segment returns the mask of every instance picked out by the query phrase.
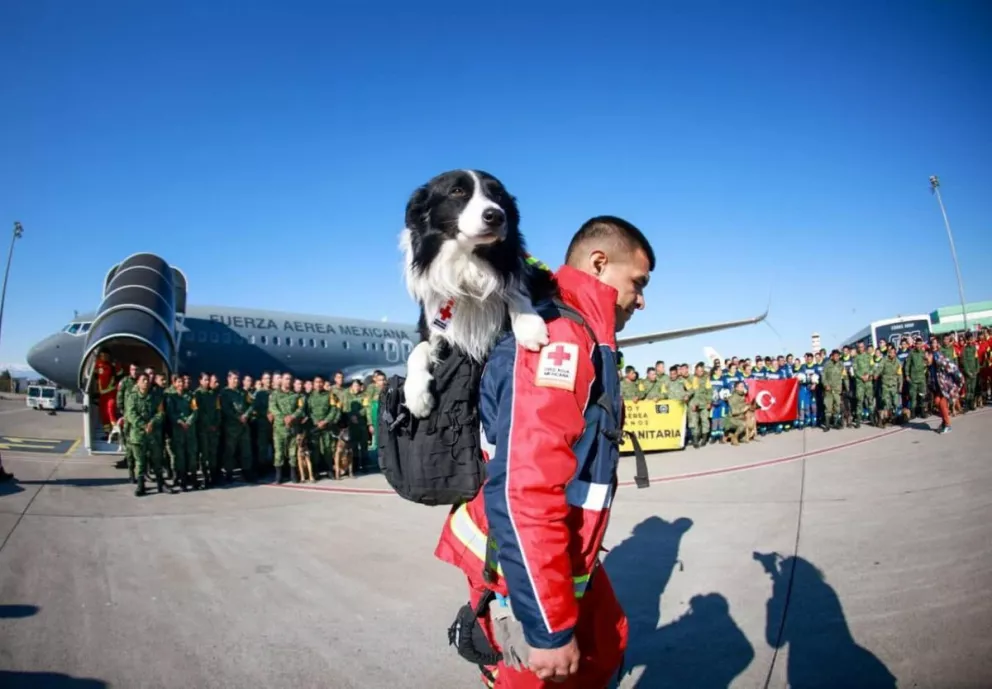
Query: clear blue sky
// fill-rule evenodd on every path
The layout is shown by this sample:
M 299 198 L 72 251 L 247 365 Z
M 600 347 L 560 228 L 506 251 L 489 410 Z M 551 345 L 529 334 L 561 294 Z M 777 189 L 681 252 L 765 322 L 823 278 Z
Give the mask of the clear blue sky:
M 726 355 L 804 351 L 815 329 L 828 346 L 874 319 L 932 310 L 959 301 L 946 235 L 926 178 L 940 174 L 970 302 L 992 297 L 992 10 L 982 2 L 796 3 L 650 3 L 585 10 L 580 4 L 428 3 L 391 11 L 388 3 L 351 3 L 169 2 L 23 0 L 0 7 L 0 247 L 5 251 L 11 221 L 24 223 L 9 282 L 0 362 L 22 362 L 29 346 L 79 312 L 96 308 L 108 265 L 137 250 L 159 252 L 189 275 L 192 302 L 403 320 L 415 319 L 414 307 L 402 287 L 396 242 L 409 192 L 436 172 L 455 167 L 481 167 L 501 177 L 520 201 L 525 233 L 535 254 L 556 267 L 572 232 L 592 214 L 620 214 L 645 229 L 659 251 L 659 267 L 648 292 L 648 308 L 627 327 L 631 334 L 759 314 L 772 291 L 770 320 L 782 339 L 765 325 L 628 351 L 628 362 L 698 360 L 705 344 Z

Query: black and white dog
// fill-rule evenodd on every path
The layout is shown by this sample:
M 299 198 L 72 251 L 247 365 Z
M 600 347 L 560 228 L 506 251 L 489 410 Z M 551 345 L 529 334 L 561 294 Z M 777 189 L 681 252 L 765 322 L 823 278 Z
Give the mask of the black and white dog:
M 520 216 L 515 200 L 496 177 L 478 170 L 454 170 L 438 175 L 412 193 L 406 208 L 406 227 L 402 233 L 400 245 L 405 257 L 405 280 L 410 294 L 420 304 L 419 332 L 421 341 L 410 354 L 404 390 L 406 407 L 417 417 L 427 417 L 435 403 L 430 389 L 432 366 L 436 363 L 439 344 L 444 341 L 482 363 L 498 338 L 509 326 L 519 344 L 533 352 L 548 343 L 548 331 L 543 318 L 535 310 L 533 303 L 553 295 L 554 281 L 550 272 L 529 262 L 519 227 Z

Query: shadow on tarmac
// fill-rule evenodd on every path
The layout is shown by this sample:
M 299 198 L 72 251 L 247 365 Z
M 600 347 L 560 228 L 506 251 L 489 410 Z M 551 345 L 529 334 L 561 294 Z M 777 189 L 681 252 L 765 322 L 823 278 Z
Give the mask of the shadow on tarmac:
M 629 641 L 624 663 L 625 675 L 639 667 L 645 668 L 636 685 L 640 689 L 680 688 L 707 689 L 727 689 L 733 679 L 748 667 L 755 655 L 751 644 L 731 617 L 727 600 L 718 593 L 696 595 L 689 602 L 689 610 L 679 618 L 660 627 L 660 601 L 676 565 L 683 569 L 678 554 L 681 539 L 694 523 L 690 519 L 680 518 L 671 523 L 655 515 L 638 524 L 630 537 L 612 549 L 603 561 L 629 622 Z
M 772 580 L 772 597 L 767 601 L 766 642 L 773 648 L 782 648 L 788 643 L 787 677 L 791 689 L 835 688 L 868 689 L 895 689 L 896 679 L 884 664 L 868 650 L 858 645 L 849 629 L 840 600 L 817 567 L 802 557 L 783 557 L 774 552 L 767 554 L 753 553 Z
M 32 605 L 0 605 L 0 619 L 12 619 L 29 617 L 38 613 L 40 609 L 36 606 Z
M 94 679 L 81 679 L 58 673 L 48 673 L 4 671 L 0 670 L 0 687 L 7 689 L 108 689 L 110 685 L 103 681 Z

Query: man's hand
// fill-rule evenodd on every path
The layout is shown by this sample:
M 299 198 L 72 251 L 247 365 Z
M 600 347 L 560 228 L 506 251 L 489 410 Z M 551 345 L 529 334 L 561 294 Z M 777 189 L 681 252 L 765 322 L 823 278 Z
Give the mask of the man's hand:
M 328 423 L 327 420 L 321 420 L 316 424 L 317 428 L 322 430 L 326 427 Z
M 555 649 L 529 649 L 528 660 L 528 667 L 539 679 L 560 682 L 577 673 L 579 666 L 580 656 L 577 644 L 574 637 L 563 647 Z

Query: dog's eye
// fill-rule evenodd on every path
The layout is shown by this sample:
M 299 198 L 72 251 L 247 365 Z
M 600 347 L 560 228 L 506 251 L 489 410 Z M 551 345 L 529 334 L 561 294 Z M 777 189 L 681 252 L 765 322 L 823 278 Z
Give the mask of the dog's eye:
M 450 195 L 454 197 L 464 197 L 466 194 L 465 190 L 461 187 L 455 187 L 451 189 Z

